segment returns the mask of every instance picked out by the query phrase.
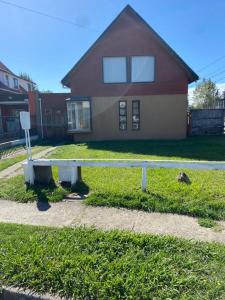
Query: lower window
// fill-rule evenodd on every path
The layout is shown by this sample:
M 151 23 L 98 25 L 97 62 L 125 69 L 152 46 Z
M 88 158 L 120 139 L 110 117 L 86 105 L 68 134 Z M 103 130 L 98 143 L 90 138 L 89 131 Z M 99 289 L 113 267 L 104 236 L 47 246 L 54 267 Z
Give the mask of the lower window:
M 138 100 L 133 100 L 132 103 L 132 130 L 140 130 L 140 101 Z
M 90 109 L 90 101 L 73 101 L 69 102 L 68 100 L 67 106 L 68 124 L 68 130 L 71 131 L 89 131 L 91 130 L 90 121 L 91 116 Z
M 127 102 L 125 101 L 119 101 L 119 129 L 123 131 L 126 130 L 127 130 Z

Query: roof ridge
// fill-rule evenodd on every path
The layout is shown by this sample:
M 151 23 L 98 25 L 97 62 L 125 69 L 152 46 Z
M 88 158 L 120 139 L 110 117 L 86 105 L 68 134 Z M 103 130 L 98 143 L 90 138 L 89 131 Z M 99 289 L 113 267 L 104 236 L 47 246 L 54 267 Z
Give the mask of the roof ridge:
M 67 80 L 73 70 L 85 59 L 88 54 L 95 46 L 105 35 L 112 26 L 121 16 L 124 12 L 128 12 L 131 13 L 139 19 L 151 32 L 159 41 L 170 54 L 180 65 L 186 72 L 190 83 L 199 79 L 198 75 L 192 70 L 176 52 L 169 46 L 163 38 L 161 38 L 159 34 L 143 19 L 141 15 L 140 15 L 133 9 L 131 5 L 127 4 L 119 14 L 114 19 L 96 40 L 88 49 L 84 54 L 76 63 L 64 77 L 60 82 L 64 85 L 68 84 Z

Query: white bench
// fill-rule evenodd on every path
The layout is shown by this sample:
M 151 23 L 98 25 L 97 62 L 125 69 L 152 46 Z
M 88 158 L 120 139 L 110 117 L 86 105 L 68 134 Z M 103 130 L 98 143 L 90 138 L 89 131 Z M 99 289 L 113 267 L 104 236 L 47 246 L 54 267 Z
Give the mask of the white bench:
M 33 185 L 35 181 L 35 174 L 34 167 L 50 167 L 54 166 L 58 167 L 59 179 L 61 181 L 67 181 L 74 185 L 79 180 L 81 167 L 104 167 L 123 168 L 125 167 L 142 168 L 142 179 L 141 181 L 142 191 L 146 191 L 147 175 L 147 168 L 168 168 L 187 169 L 210 170 L 225 170 L 225 162 L 191 161 L 176 161 L 154 160 L 128 159 L 62 159 L 33 159 L 35 160 L 30 160 L 23 164 L 25 177 L 25 181 L 30 184 Z

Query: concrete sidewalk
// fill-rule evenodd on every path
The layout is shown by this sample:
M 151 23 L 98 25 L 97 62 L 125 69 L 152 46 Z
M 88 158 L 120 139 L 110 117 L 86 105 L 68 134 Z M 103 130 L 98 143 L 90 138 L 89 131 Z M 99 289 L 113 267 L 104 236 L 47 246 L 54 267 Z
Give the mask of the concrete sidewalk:
M 0 172 L 0 179 L 4 179 L 12 177 L 23 173 L 22 168 L 22 163 L 25 161 L 21 161 L 5 169 Z M 33 154 L 33 158 L 42 158 L 42 157 L 47 155 L 51 152 L 55 150 L 57 146 L 53 147 L 50 147 L 35 154 Z
M 218 233 L 212 229 L 199 226 L 197 219 L 192 217 L 170 214 L 153 213 L 124 209 L 86 206 L 81 200 L 67 200 L 57 203 L 32 203 L 24 204 L 6 200 L 0 200 L 0 222 L 4 222 L 21 224 L 38 225 L 58 227 L 69 226 L 69 227 L 80 226 L 94 227 L 106 230 L 115 229 L 127 230 L 140 233 L 146 233 L 170 235 L 183 238 L 203 241 L 225 243 L 225 222 L 217 222 L 222 229 Z

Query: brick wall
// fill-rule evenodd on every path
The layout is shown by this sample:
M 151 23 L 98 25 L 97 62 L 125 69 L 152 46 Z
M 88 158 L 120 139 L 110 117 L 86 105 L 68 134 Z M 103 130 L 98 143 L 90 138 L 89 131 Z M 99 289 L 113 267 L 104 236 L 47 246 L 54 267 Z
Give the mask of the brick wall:
M 40 93 L 38 96 L 41 101 L 42 110 L 42 114 L 43 130 L 44 138 L 54 138 L 58 139 L 62 138 L 67 138 L 67 118 L 66 103 L 66 99 L 70 97 L 70 93 Z M 40 115 L 38 119 L 39 130 L 40 132 Z M 36 106 L 40 106 L 40 100 L 37 99 L 38 102 Z M 37 111 L 40 111 L 40 107 L 37 107 Z

